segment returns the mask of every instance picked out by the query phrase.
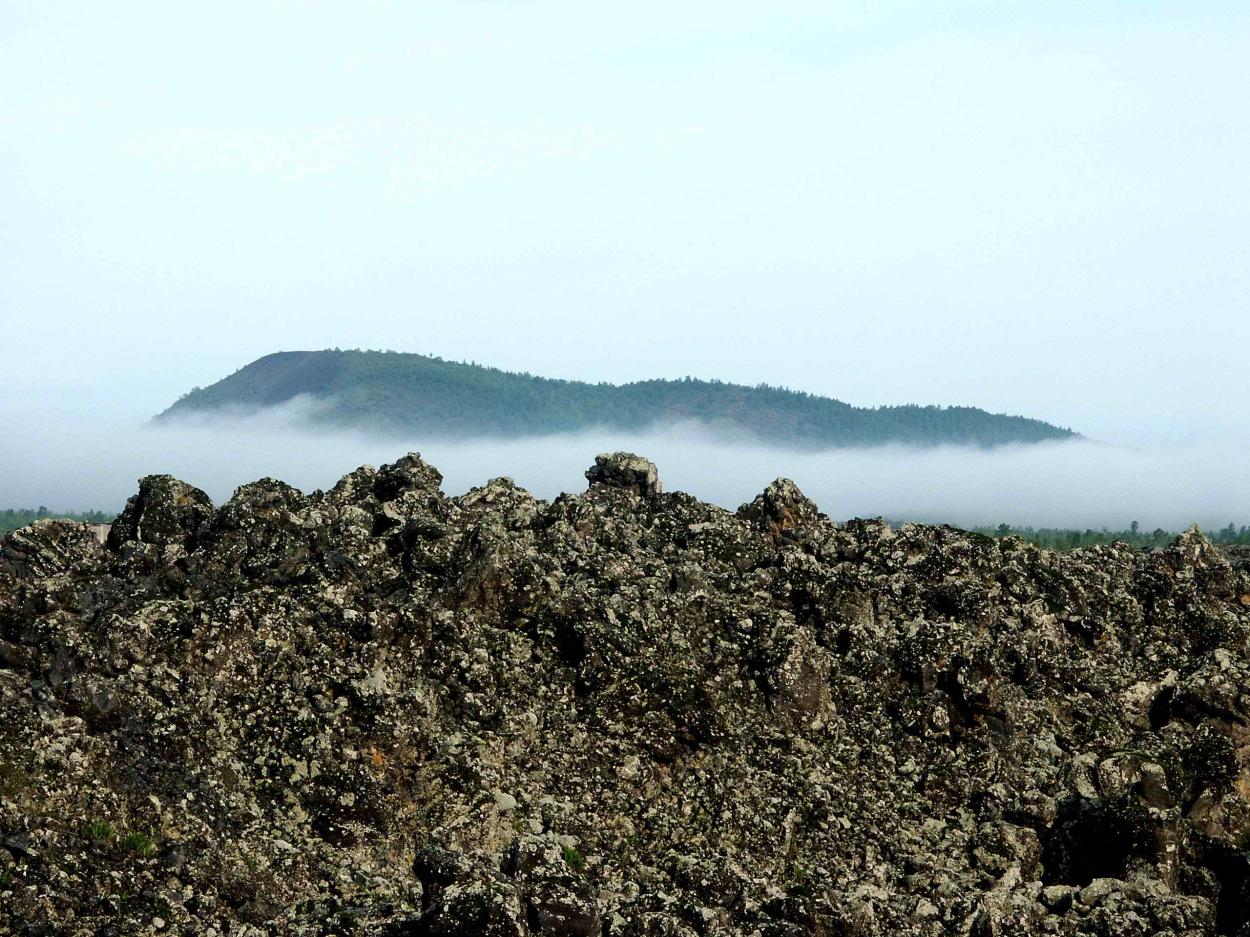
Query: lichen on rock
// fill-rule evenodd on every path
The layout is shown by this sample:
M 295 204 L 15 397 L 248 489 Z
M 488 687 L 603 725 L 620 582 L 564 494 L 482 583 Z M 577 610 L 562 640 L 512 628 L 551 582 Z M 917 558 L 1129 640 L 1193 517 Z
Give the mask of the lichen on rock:
M 653 497 L 661 493 L 661 486 L 656 465 L 644 458 L 631 453 L 621 452 L 597 455 L 594 465 L 585 472 L 590 485 L 599 485 L 631 491 L 643 497 Z
M 1121 545 L 1058 553 L 944 527 L 830 520 L 784 478 L 734 513 L 661 488 L 655 465 L 635 455 L 597 456 L 586 492 L 543 502 L 504 478 L 449 497 L 436 470 L 415 454 L 307 494 L 270 478 L 243 486 L 222 506 L 169 475 L 144 478 L 103 547 L 82 525 L 39 521 L 0 542 L 0 934 L 63 934 L 664 935 L 1239 935 L 1250 903 L 1250 657 L 1250 574 L 1194 529 L 1163 550 L 1142 552 Z

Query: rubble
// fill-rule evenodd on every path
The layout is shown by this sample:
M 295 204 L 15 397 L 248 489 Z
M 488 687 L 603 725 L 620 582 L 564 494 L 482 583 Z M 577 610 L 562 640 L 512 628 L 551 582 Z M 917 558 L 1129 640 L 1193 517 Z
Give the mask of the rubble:
M 453 498 L 419 455 L 351 473 L 329 491 L 305 494 L 270 478 L 241 487 L 224 506 L 168 475 L 145 478 L 103 545 L 80 524 L 43 520 L 0 541 L 0 933 L 55 934 L 630 935 L 1244 935 L 1250 901 L 1250 577 L 1194 529 L 1159 552 L 1114 546 L 1060 553 L 944 527 L 829 520 L 788 480 L 779 480 L 735 514 L 661 488 L 655 465 L 625 452 L 596 457 L 587 492 L 542 502 L 503 478 Z

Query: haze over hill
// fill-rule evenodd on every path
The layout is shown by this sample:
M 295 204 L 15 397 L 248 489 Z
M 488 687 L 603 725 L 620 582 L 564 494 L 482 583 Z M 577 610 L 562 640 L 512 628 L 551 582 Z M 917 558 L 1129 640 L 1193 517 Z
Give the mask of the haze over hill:
M 172 471 L 224 501 L 236 486 L 268 474 L 311 489 L 414 448 L 442 467 L 455 493 L 505 473 L 546 498 L 568 489 L 591 453 L 625 447 L 657 460 L 671 486 L 733 508 L 777 475 L 791 476 L 834 518 L 873 514 L 978 525 L 1218 527 L 1250 518 L 1250 459 L 1240 442 L 1250 409 L 1234 353 L 1248 344 L 1250 123 L 1239 100 L 1250 55 L 1250 7 L 1232 3 L 1190 4 L 873 4 L 645 5 L 607 12 L 568 2 L 370 5 L 369 9 L 229 3 L 210 21 L 171 4 L 108 10 L 71 3 L 9 5 L 2 35 L 3 112 L 0 325 L 8 350 L 0 396 L 0 507 L 119 510 L 139 475 Z M 697 376 L 753 387 L 766 381 L 861 405 L 956 402 L 1043 419 L 1123 448 L 1074 440 L 1016 446 L 892 446 L 801 451 L 674 426 L 459 439 L 422 431 L 327 430 L 300 400 L 233 419 L 144 422 L 179 397 L 277 349 L 338 346 L 424 352 L 594 383 Z
M 194 389 L 157 417 L 161 421 L 203 413 L 254 412 L 304 398 L 314 404 L 303 411 L 307 420 L 337 427 L 429 433 L 452 437 L 521 436 L 576 432 L 594 428 L 632 432 L 680 422 L 697 422 L 720 434 L 802 449 L 891 444 L 988 446 L 1072 439 L 1076 433 L 1035 419 L 987 412 L 978 408 L 907 405 L 863 409 L 834 399 L 763 384 L 753 387 L 695 379 L 642 381 L 620 385 L 559 380 L 416 354 L 336 350 L 279 352 L 261 358 L 208 387 Z
M 1243 104 L 1250 50 L 1250 3 L 817 3 L 317 3 L 125 4 L 17 2 L 0 5 L 0 333 L 5 343 L 1 420 L 0 602 L 0 935 L 667 937 L 1250 937 L 1250 447 L 1250 400 L 1236 354 L 1250 344 L 1250 111 Z

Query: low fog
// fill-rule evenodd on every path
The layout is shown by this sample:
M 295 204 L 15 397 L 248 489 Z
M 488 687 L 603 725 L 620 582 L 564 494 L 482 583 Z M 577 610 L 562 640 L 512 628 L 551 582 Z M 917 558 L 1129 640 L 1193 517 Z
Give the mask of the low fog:
M 457 440 L 395 437 L 302 429 L 291 410 L 254 417 L 160 426 L 33 419 L 20 444 L 8 452 L 0 479 L 0 507 L 46 505 L 54 511 L 121 508 L 142 474 L 169 473 L 204 489 L 219 504 L 239 485 L 268 475 L 307 491 L 330 487 L 343 474 L 362 464 L 381 464 L 415 450 L 444 473 L 444 491 L 457 495 L 496 476 L 508 476 L 544 499 L 585 489 L 583 472 L 598 452 L 620 449 L 641 453 L 657 463 L 666 491 L 681 490 L 730 509 L 752 498 L 777 476 L 789 476 L 835 521 L 862 515 L 973 526 L 998 525 L 1123 529 L 1136 519 L 1144 529 L 1179 529 L 1195 521 L 1207 529 L 1250 522 L 1250 457 L 1243 448 L 1196 447 L 1155 452 L 1081 441 L 985 450 L 893 447 L 801 453 L 742 442 L 724 443 L 697 426 L 677 426 L 640 435 L 608 431 L 508 440 Z

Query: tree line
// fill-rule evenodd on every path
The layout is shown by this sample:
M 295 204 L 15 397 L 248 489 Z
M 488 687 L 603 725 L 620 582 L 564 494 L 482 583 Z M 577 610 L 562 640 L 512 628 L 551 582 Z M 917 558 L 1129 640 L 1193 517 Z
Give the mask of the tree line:
M 1179 532 L 1157 528 L 1150 530 L 1143 530 L 1137 521 L 1133 521 L 1127 529 L 1113 530 L 1104 527 L 1100 529 L 1035 528 L 1031 526 L 1017 527 L 1005 523 L 994 527 L 973 527 L 974 532 L 995 537 L 1016 537 L 1045 549 L 1066 550 L 1122 542 L 1134 547 L 1146 549 L 1167 546 Z M 1214 531 L 1204 531 L 1205 535 L 1215 543 L 1221 545 L 1250 545 L 1250 526 L 1230 524 Z
M 34 508 L 12 508 L 0 510 L 0 533 L 5 533 L 29 525 L 37 520 L 51 518 L 64 519 L 93 524 L 111 524 L 116 517 L 116 513 L 95 510 L 59 512 L 50 511 L 45 505 Z
M 915 405 L 858 407 L 839 400 L 767 384 L 749 386 L 692 378 L 648 380 L 618 385 L 553 379 L 417 354 L 328 350 L 313 352 L 285 352 L 264 356 L 210 387 L 191 390 L 157 419 L 198 411 L 264 408 L 302 396 L 321 403 L 310 418 L 321 423 L 465 437 L 542 435 L 602 428 L 639 431 L 655 425 L 691 422 L 801 449 L 890 444 L 988 446 L 1075 438 L 1071 430 L 1021 416 L 993 414 L 974 407 Z

